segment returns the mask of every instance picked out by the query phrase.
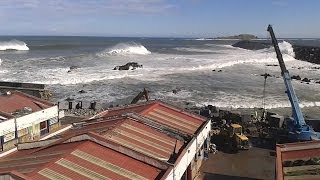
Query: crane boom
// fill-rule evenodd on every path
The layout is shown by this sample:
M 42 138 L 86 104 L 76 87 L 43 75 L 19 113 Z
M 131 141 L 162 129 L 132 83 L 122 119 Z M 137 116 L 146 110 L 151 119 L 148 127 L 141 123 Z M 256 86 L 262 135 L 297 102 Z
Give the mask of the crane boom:
M 271 25 L 269 25 L 267 30 L 269 31 L 272 41 L 273 45 L 277 55 L 277 59 L 278 59 L 281 70 L 281 73 L 284 80 L 285 85 L 287 90 L 286 92 L 288 96 L 289 100 L 291 104 L 292 110 L 292 115 L 297 124 L 297 126 L 302 126 L 306 124 L 300 107 L 299 106 L 299 102 L 292 85 L 291 81 L 291 77 L 288 70 L 287 70 L 280 51 L 277 40 L 274 34 L 273 29 Z
M 289 132 L 289 136 L 290 136 L 292 140 L 297 141 L 304 140 L 319 139 L 320 135 L 320 134 L 316 132 L 308 125 L 306 123 L 303 116 L 301 109 L 299 105 L 299 102 L 291 82 L 291 77 L 288 70 L 287 69 L 283 60 L 283 58 L 279 48 L 277 40 L 274 34 L 273 29 L 271 25 L 269 25 L 267 29 L 267 31 L 269 31 L 272 41 L 272 43 L 274 47 L 281 70 L 281 74 L 283 78 L 286 88 L 286 93 L 288 97 L 291 104 L 292 110 L 293 125 L 292 126 L 288 126 Z

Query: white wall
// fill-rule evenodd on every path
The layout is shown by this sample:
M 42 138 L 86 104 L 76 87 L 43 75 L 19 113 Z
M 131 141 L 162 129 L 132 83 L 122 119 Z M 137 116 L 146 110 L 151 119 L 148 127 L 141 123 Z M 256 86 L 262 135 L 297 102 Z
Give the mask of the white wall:
M 205 141 L 208 136 L 211 129 L 211 120 L 207 121 L 204 127 L 201 132 L 189 142 L 190 146 L 187 146 L 187 148 L 186 152 L 183 156 L 179 162 L 173 169 L 169 174 L 167 178 L 166 179 L 178 180 L 181 179 L 181 178 L 191 162 L 195 156 L 197 152 L 201 147 Z
M 3 122 L 0 123 L 0 136 L 4 136 L 3 135 L 13 131 L 15 131 L 15 124 L 14 119 L 10 119 L 8 120 L 7 120 Z
M 32 113 L 18 118 L 16 118 L 17 125 L 17 129 L 20 130 L 33 125 L 33 124 L 37 124 L 44 121 L 54 117 L 57 117 L 58 115 L 58 107 L 56 106 L 54 106 L 43 110 Z M 15 124 L 14 119 L 11 119 L 0 123 L 0 136 L 1 136 L 10 132 L 15 131 Z

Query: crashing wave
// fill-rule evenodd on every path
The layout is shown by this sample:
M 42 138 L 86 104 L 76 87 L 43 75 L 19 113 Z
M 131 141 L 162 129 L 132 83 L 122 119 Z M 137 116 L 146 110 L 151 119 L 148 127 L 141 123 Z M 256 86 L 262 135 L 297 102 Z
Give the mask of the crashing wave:
M 146 48 L 143 45 L 132 42 L 133 43 L 120 43 L 110 48 L 109 48 L 98 54 L 96 55 L 104 57 L 104 56 L 127 55 L 147 55 L 152 53 Z
M 9 41 L 4 41 L 0 42 L 0 50 L 4 51 L 5 50 L 29 50 L 29 49 L 26 43 L 22 41 L 16 40 L 11 40 Z
M 280 43 L 279 42 L 279 47 L 281 51 L 282 54 L 287 54 L 293 57 L 295 57 L 295 55 L 292 45 L 288 42 L 284 41 Z
M 279 48 L 283 56 L 284 55 L 288 55 L 292 57 L 295 57 L 294 48 L 293 50 L 292 44 L 288 43 L 290 42 L 283 41 L 280 43 L 278 43 Z M 274 48 L 273 46 L 271 47 L 266 49 L 258 50 L 259 53 L 259 51 L 262 52 L 266 51 L 274 53 Z

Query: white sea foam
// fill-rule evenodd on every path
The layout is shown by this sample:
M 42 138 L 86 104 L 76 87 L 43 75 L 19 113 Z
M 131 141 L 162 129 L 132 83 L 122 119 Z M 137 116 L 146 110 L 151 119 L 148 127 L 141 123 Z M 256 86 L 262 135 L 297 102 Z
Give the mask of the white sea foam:
M 288 42 L 284 41 L 280 43 L 279 42 L 279 47 L 281 51 L 282 54 L 287 54 L 293 57 L 295 57 L 295 55 L 292 45 Z
M 2 63 L 2 59 L 0 57 L 0 67 Z
M 16 40 L 12 40 L 8 41 L 4 41 L 0 42 L 0 50 L 3 50 L 1 51 L 6 50 L 29 50 L 29 49 L 26 43 L 22 41 Z
M 129 71 L 123 72 L 110 70 L 101 68 L 102 69 L 87 68 L 83 68 L 77 69 L 69 73 L 66 72 L 70 69 L 68 68 L 57 68 L 55 69 L 43 69 L 39 71 L 40 77 L 39 76 L 35 77 L 30 82 L 34 83 L 51 84 L 56 84 L 67 85 L 76 84 L 89 83 L 95 81 L 112 80 L 126 78 L 137 78 L 142 75 L 138 72 Z M 32 76 L 32 73 L 31 73 L 26 75 L 28 76 L 28 75 Z
M 241 96 L 233 94 L 234 95 L 232 95 L 225 93 L 225 95 L 220 98 L 214 99 L 211 101 L 196 103 L 196 106 L 213 105 L 218 107 L 227 108 L 263 108 L 263 104 L 260 100 L 256 100 L 261 98 L 254 97 L 242 96 Z M 271 97 L 273 98 L 266 99 L 265 109 L 282 108 L 286 108 L 291 107 L 291 105 L 288 100 L 281 100 L 274 98 L 276 97 Z M 301 108 L 308 107 L 320 107 L 320 102 L 318 101 L 312 102 L 308 101 L 303 101 L 299 103 L 299 104 Z
M 211 53 L 215 51 L 208 49 L 193 48 L 181 47 L 176 47 L 178 48 L 173 48 L 178 51 L 189 52 L 196 52 L 207 53 Z
M 205 41 L 214 40 L 216 39 L 210 38 L 199 38 L 195 39 L 192 40 L 194 40 L 201 41 Z
M 108 56 L 113 55 L 111 56 L 120 55 L 147 55 L 152 53 L 146 48 L 143 45 L 135 43 L 136 42 L 132 42 L 130 43 L 120 43 L 99 53 L 97 55 L 101 57 Z

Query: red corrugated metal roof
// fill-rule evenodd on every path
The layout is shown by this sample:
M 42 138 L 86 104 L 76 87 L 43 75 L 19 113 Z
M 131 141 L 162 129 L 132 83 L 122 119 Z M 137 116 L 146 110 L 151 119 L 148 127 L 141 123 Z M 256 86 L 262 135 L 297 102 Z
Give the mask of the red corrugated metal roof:
M 31 179 L 47 179 L 55 177 L 56 178 L 61 177 L 73 179 L 89 179 L 93 178 L 104 179 L 155 179 L 162 171 L 162 170 L 139 161 L 125 155 L 104 147 L 92 142 L 88 141 L 84 141 L 77 147 L 73 151 L 42 167 L 38 169 L 30 175 Z
M 64 134 L 59 136 L 60 139 L 48 145 L 38 148 L 27 150 L 20 150 L 7 158 L 7 162 L 11 162 L 12 166 L 16 166 L 17 162 L 24 161 L 26 166 L 19 168 L 19 172 L 25 172 L 32 179 L 87 179 L 91 178 L 104 179 L 151 179 L 160 178 L 170 166 L 165 161 L 177 161 L 175 153 L 179 153 L 185 142 L 181 139 L 188 137 L 185 133 L 192 135 L 196 133 L 206 121 L 201 117 L 164 103 L 159 101 L 146 102 L 148 103 L 131 105 L 124 107 L 117 107 L 101 113 L 93 118 L 79 123 L 72 129 Z M 38 161 L 33 164 L 28 160 L 37 155 Z M 0 172 L 4 172 L 13 170 L 3 167 Z M 124 116 L 123 115 L 130 112 L 132 116 L 128 115 Z M 46 156 L 49 160 L 45 162 Z M 55 151 L 58 155 L 54 155 Z
M 150 107 L 155 103 L 154 101 L 150 101 L 150 102 L 139 103 L 137 104 L 133 104 L 125 106 L 111 108 L 107 110 L 102 112 L 95 116 L 96 118 L 103 117 L 120 116 L 124 113 L 133 112 L 139 113 Z
M 66 135 L 93 132 L 97 133 L 101 135 L 106 139 L 120 145 L 157 159 L 161 160 L 168 161 L 173 154 L 178 152 L 184 143 L 184 142 L 171 137 L 148 126 L 140 122 L 125 117 L 104 120 L 102 119 L 89 120 L 79 124 L 79 128 L 72 129 L 64 135 Z
M 196 133 L 196 132 L 206 120 L 205 118 L 187 111 L 183 109 L 179 108 L 173 106 L 160 101 L 150 101 L 148 102 L 132 105 L 122 107 L 112 108 L 101 113 L 96 117 L 106 117 L 117 116 L 132 112 L 138 113 L 153 120 L 153 121 L 164 124 L 179 131 L 187 133 L 191 135 Z
M 76 147 L 82 143 L 79 142 L 73 142 L 75 143 L 59 144 L 58 144 L 47 149 L 43 149 L 42 151 L 36 151 L 41 148 L 22 150 L 17 151 L 6 157 L 0 159 L 0 173 L 3 172 L 8 172 L 14 170 L 16 170 L 21 173 L 28 173 L 41 166 L 62 155 L 67 151 L 72 149 Z
M 168 161 L 173 154 L 175 153 L 175 149 L 180 149 L 183 143 L 179 141 L 153 129 L 141 123 L 128 119 L 126 119 L 120 124 L 102 134 L 105 138 L 109 140 L 122 145 L 139 152 L 155 158 L 161 160 Z
M 4 95 L 0 96 L 0 111 L 8 113 L 11 113 L 17 110 L 20 110 L 26 107 L 27 107 L 31 108 L 33 112 L 42 110 L 53 106 L 54 104 L 51 103 L 28 95 L 18 91 L 14 91 L 9 95 Z

